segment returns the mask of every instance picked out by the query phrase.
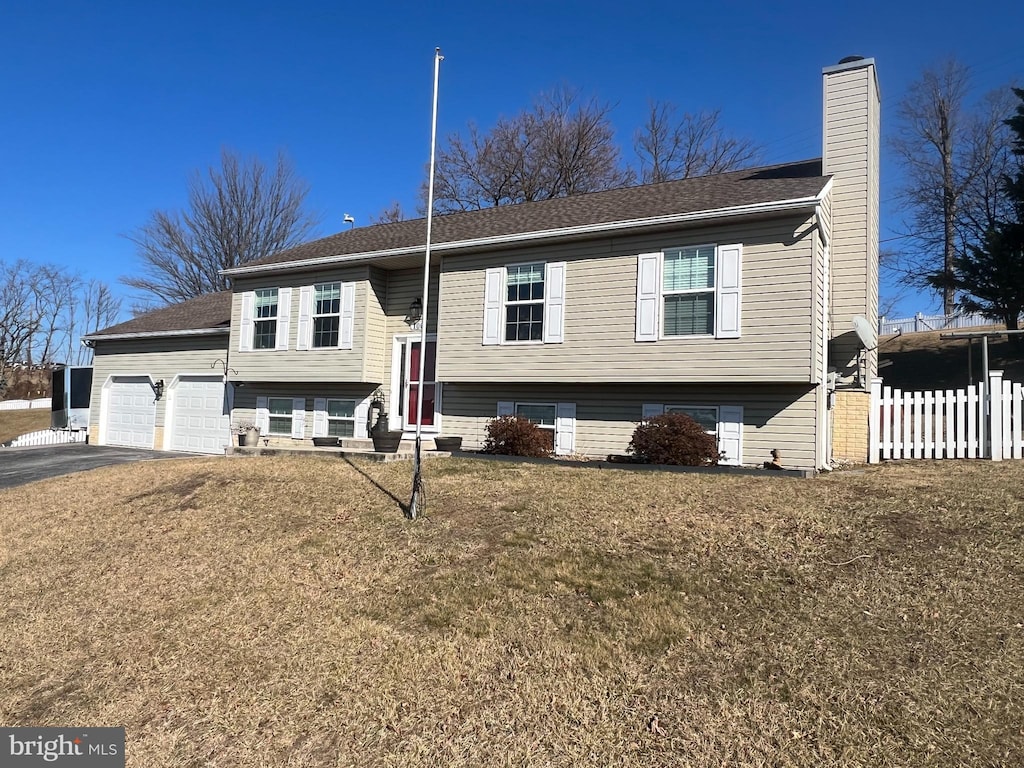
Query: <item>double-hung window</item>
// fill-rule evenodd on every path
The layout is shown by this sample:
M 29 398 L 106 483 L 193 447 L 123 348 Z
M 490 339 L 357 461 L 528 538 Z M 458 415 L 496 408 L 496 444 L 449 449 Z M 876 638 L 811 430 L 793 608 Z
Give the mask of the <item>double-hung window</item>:
M 522 418 L 526 418 L 538 427 L 548 438 L 549 449 L 554 451 L 555 441 L 557 404 L 515 403 L 515 414 Z
M 299 289 L 299 305 L 296 350 L 352 349 L 354 334 L 355 282 L 334 281 L 326 283 L 304 286 Z
M 262 289 L 255 291 L 253 318 L 253 349 L 275 349 L 277 344 L 278 288 Z
M 700 246 L 666 250 L 663 257 L 662 282 L 662 327 L 664 336 L 712 335 L 714 331 L 715 265 L 714 246 Z
M 507 267 L 506 284 L 505 319 L 504 340 L 508 342 L 521 341 L 541 341 L 543 337 L 544 307 L 544 265 L 540 263 L 521 265 Z
M 717 406 L 711 405 L 660 404 L 644 403 L 640 414 L 643 420 L 666 413 L 681 413 L 690 417 L 705 429 L 707 433 L 715 437 L 722 456 L 720 463 L 728 465 L 739 465 L 742 460 L 743 450 L 742 445 L 743 423 L 744 419 L 742 406 L 723 405 Z
M 356 404 L 355 400 L 329 399 L 326 402 L 327 435 L 331 437 L 353 437 L 355 433 L 355 414 Z
M 501 401 L 497 402 L 497 416 L 518 416 L 527 419 L 538 426 L 541 431 L 550 435 L 549 445 L 556 454 L 565 455 L 571 454 L 575 451 L 576 417 L 576 404 L 572 402 L 555 403 Z
M 314 285 L 314 303 L 312 348 L 338 347 L 341 313 L 341 282 Z
M 239 328 L 239 352 L 246 352 L 257 350 L 287 350 L 289 341 L 291 300 L 291 288 L 266 288 L 242 292 L 241 297 L 241 314 Z
M 268 402 L 269 420 L 268 435 L 291 436 L 293 429 L 293 398 L 286 398 L 269 397 Z
M 491 345 L 526 343 L 561 343 L 563 338 L 566 262 L 533 262 L 490 269 L 486 270 L 485 289 L 483 345 Z
M 663 339 L 702 337 L 740 338 L 741 259 L 742 245 L 696 245 L 669 248 L 657 253 L 638 255 L 637 280 L 636 341 L 647 342 Z

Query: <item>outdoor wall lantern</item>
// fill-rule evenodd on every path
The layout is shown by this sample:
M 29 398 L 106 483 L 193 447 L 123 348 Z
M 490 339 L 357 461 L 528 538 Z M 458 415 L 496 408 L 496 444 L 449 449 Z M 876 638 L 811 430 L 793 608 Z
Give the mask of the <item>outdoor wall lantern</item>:
M 161 399 L 164 392 L 165 384 L 164 380 L 160 379 L 153 384 L 152 387 L 154 391 L 155 399 L 157 402 Z
M 410 304 L 406 318 L 406 322 L 411 325 L 418 323 L 422 318 L 423 306 L 421 297 L 416 297 Z

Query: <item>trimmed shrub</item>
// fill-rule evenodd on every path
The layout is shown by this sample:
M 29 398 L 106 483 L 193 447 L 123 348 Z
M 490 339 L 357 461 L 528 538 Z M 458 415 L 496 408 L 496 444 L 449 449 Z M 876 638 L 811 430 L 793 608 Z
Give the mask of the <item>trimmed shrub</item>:
M 502 416 L 491 420 L 486 429 L 487 437 L 483 447 L 483 453 L 532 457 L 547 457 L 551 455 L 550 435 L 528 419 L 517 416 Z
M 720 457 L 716 439 L 705 432 L 704 428 L 689 416 L 679 413 L 669 413 L 653 417 L 641 423 L 635 430 L 627 451 L 643 463 L 689 466 L 716 466 Z

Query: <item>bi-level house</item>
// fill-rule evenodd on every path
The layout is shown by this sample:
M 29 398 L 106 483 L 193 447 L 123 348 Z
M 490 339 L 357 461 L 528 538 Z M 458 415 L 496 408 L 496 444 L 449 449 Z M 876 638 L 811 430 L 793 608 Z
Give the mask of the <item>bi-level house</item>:
M 228 422 L 254 421 L 273 442 L 289 444 L 322 435 L 365 437 L 372 403 L 382 397 L 391 428 L 414 432 L 416 388 L 424 387 L 423 433 L 462 436 L 465 449 L 481 446 L 489 419 L 506 413 L 527 416 L 549 432 L 556 453 L 601 456 L 624 452 L 636 425 L 647 416 L 672 411 L 689 413 L 717 438 L 727 464 L 758 464 L 778 448 L 787 466 L 820 469 L 833 459 L 833 444 L 854 459 L 866 458 L 867 383 L 876 372 L 875 352 L 852 329 L 857 314 L 877 328 L 879 99 L 874 60 L 856 58 L 824 69 L 823 157 L 818 159 L 434 218 L 426 339 L 421 348 L 422 281 L 426 222 L 418 220 L 351 229 L 227 271 L 233 290 L 151 313 L 87 337 L 95 347 L 93 439 L 101 443 L 221 451 L 228 440 Z M 426 356 L 424 382 L 418 380 L 420 354 Z

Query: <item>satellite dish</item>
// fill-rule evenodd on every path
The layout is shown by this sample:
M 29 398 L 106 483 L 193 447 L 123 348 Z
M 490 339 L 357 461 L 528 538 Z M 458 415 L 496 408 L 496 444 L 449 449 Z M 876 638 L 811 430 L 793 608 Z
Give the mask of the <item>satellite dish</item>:
M 852 323 L 853 327 L 865 349 L 869 351 L 873 349 L 877 346 L 874 334 L 874 329 L 865 317 L 861 315 L 854 315 Z

